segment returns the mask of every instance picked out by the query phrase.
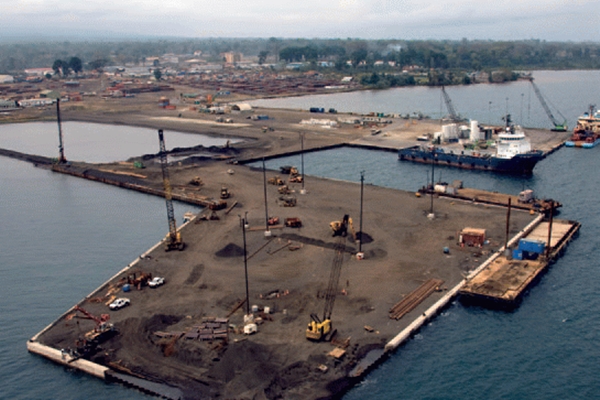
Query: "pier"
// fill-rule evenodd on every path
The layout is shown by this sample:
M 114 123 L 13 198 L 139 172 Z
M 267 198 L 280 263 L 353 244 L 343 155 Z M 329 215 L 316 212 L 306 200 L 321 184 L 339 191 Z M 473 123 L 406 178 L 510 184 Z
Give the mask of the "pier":
M 241 395 L 316 398 L 336 396 L 363 377 L 455 299 L 471 276 L 493 264 L 501 256 L 506 235 L 505 210 L 482 201 L 441 198 L 436 201 L 435 214 L 431 217 L 429 200 L 407 192 L 368 185 L 360 257 L 359 244 L 350 233 L 344 240 L 344 257 L 332 322 L 336 334 L 331 341 L 311 342 L 304 335 L 311 314 L 321 312 L 336 245 L 329 225 L 349 213 L 356 229 L 364 216 L 358 206 L 360 186 L 356 183 L 308 177 L 305 188 L 283 176 L 294 202 L 282 201 L 278 185 L 264 185 L 262 171 L 242 165 L 246 161 L 298 153 L 297 132 L 288 132 L 279 119 L 282 129 L 265 139 L 253 133 L 258 142 L 236 145 L 238 163 L 221 160 L 204 160 L 171 166 L 172 198 L 214 209 L 214 216 L 193 219 L 179 229 L 187 249 L 165 253 L 161 241 L 76 304 L 96 316 L 108 313 L 118 333 L 88 354 L 78 354 L 77 342 L 95 327 L 93 321 L 75 319 L 73 307 L 26 343 L 29 351 L 69 367 L 77 368 L 100 378 L 123 383 L 166 398 L 237 397 Z M 163 197 L 159 167 L 150 163 L 142 174 L 131 167 L 114 164 L 96 165 L 81 163 L 57 166 L 40 159 L 40 165 L 58 172 Z M 402 129 L 385 128 L 381 134 L 356 141 L 364 132 L 345 127 L 343 140 L 338 132 L 313 134 L 306 152 L 346 145 L 394 151 L 398 143 L 414 140 L 403 136 Z M 514 210 L 509 228 L 511 246 L 539 225 L 544 216 L 528 210 Z M 467 227 L 485 229 L 488 240 L 481 248 L 461 247 L 456 233 Z M 153 290 L 141 283 L 125 289 L 126 283 L 142 275 L 164 277 L 167 284 Z M 131 305 L 117 311 L 108 311 L 107 303 L 120 296 L 129 297 Z M 225 332 L 204 334 L 205 321 L 226 321 Z M 297 226 L 268 226 L 266 220 L 273 216 L 301 221 Z M 213 207 L 223 185 L 232 193 L 225 207 Z M 248 309 L 256 320 L 256 332 L 243 332 Z M 189 185 L 198 175 L 204 183 L 200 190 Z M 244 280 L 243 263 L 248 260 L 249 280 Z M 245 299 L 244 286 L 249 288 L 249 297 Z M 429 125 L 419 123 L 421 132 Z

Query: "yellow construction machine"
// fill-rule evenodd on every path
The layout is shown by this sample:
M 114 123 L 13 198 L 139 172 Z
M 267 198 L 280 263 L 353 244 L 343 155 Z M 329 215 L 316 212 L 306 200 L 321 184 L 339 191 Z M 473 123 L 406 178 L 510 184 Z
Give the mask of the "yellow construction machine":
M 330 226 L 333 232 L 333 236 L 339 236 L 346 237 L 348 232 L 348 228 L 350 228 L 353 237 L 356 241 L 356 233 L 353 224 L 352 218 L 347 214 L 346 213 L 341 221 L 331 221 Z
M 329 340 L 333 336 L 332 327 L 331 316 L 338 289 L 338 285 L 342 267 L 345 249 L 343 236 L 340 236 L 335 247 L 335 256 L 332 265 L 327 289 L 325 295 L 325 304 L 322 320 L 315 313 L 311 314 L 311 320 L 308 324 L 306 332 L 306 338 L 313 341 Z

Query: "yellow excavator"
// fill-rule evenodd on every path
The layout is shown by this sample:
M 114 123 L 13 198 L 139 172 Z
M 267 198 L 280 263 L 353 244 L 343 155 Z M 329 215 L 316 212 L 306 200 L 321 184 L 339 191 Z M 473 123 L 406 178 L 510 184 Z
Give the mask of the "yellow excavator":
M 352 219 L 348 215 L 346 213 L 341 221 L 331 221 L 330 226 L 333 232 L 333 236 L 339 236 L 346 237 L 348 232 L 348 228 L 350 228 L 353 237 L 356 241 L 356 233 L 354 228 Z
M 315 314 L 311 314 L 311 320 L 308 324 L 306 332 L 306 338 L 313 341 L 321 341 L 332 337 L 332 327 L 331 316 L 338 289 L 338 285 L 343 262 L 345 245 L 344 244 L 344 236 L 340 235 L 335 247 L 335 255 L 331 270 L 327 289 L 325 295 L 325 303 L 323 315 L 321 319 Z

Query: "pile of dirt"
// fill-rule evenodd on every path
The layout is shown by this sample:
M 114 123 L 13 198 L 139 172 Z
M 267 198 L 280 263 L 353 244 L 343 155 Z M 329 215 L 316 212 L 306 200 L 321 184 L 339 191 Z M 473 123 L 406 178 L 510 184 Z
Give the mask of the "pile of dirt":
M 210 378 L 225 383 L 227 387 L 227 392 L 232 393 L 239 393 L 259 388 L 279 374 L 281 366 L 276 357 L 276 353 L 272 348 L 250 341 L 246 340 L 236 343 L 230 344 L 223 353 L 220 359 L 216 361 L 209 373 Z
M 230 243 L 215 253 L 216 256 L 219 257 L 227 258 L 232 257 L 240 257 L 244 255 L 244 249 L 239 246 L 233 243 Z

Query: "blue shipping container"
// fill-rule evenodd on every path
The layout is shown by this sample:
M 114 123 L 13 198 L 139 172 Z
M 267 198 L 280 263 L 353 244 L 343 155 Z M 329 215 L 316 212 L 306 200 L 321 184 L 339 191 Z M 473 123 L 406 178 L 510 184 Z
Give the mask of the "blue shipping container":
M 514 249 L 513 252 L 513 259 L 517 260 L 521 260 L 523 259 L 523 255 L 522 251 L 518 249 Z
M 519 244 L 519 250 L 526 251 L 532 253 L 542 254 L 544 251 L 545 247 L 545 243 L 541 241 L 528 239 L 520 239 Z

